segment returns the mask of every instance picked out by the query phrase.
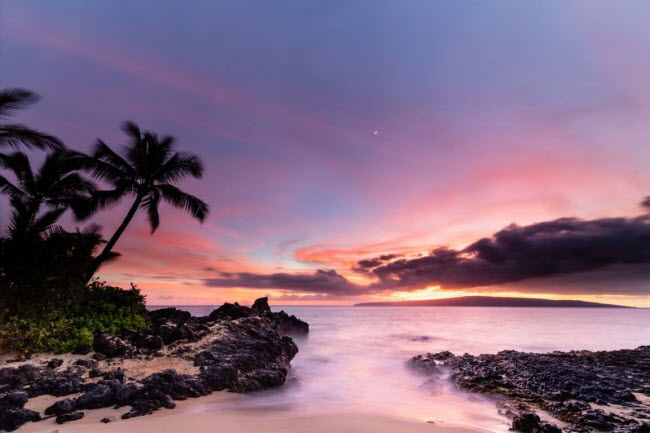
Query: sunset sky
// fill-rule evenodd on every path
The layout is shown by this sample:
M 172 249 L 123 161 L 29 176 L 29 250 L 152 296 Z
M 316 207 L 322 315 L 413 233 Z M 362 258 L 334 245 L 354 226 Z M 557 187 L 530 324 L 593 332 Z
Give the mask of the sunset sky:
M 176 136 L 180 147 L 202 156 L 206 170 L 203 179 L 181 184 L 212 206 L 204 225 L 167 206 L 161 210 L 161 228 L 151 236 L 144 215 L 139 215 L 115 248 L 124 256 L 101 270 L 102 279 L 125 286 L 134 281 L 155 305 L 219 304 L 225 301 L 249 302 L 268 293 L 273 303 L 342 305 L 371 300 L 425 299 L 471 293 L 589 300 L 650 307 L 650 223 L 640 202 L 650 194 L 650 1 L 400 1 L 111 1 L 21 1 L 0 2 L 0 86 L 31 88 L 44 97 L 33 109 L 20 113 L 17 120 L 60 137 L 70 147 L 88 152 L 98 137 L 117 147 L 125 141 L 119 125 L 128 118 L 145 129 Z M 96 215 L 107 237 L 115 230 L 130 202 Z M 7 223 L 7 205 L 2 201 L 1 224 Z

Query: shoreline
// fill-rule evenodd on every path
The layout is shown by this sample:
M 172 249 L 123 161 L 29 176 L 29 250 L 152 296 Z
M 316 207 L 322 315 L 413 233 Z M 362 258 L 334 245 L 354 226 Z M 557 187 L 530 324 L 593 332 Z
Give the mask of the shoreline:
M 83 419 L 61 425 L 55 423 L 54 418 L 23 425 L 18 431 L 26 433 L 48 433 L 56 431 L 60 433 L 84 433 L 90 430 L 107 433 L 176 433 L 180 431 L 213 431 L 217 425 L 219 433 L 236 433 L 257 431 L 267 433 L 329 433 L 333 432 L 360 433 L 370 432 L 381 433 L 489 433 L 489 430 L 465 426 L 438 423 L 434 424 L 391 416 L 360 412 L 334 412 L 301 416 L 289 415 L 285 417 L 252 410 L 222 410 L 211 412 L 203 410 L 213 404 L 235 401 L 239 395 L 221 391 L 199 399 L 190 399 L 177 402 L 177 406 L 174 410 L 164 409 L 151 415 L 124 420 L 120 418 L 123 409 L 106 408 L 89 411 Z M 98 421 L 104 417 L 115 418 L 110 423 L 104 424 Z

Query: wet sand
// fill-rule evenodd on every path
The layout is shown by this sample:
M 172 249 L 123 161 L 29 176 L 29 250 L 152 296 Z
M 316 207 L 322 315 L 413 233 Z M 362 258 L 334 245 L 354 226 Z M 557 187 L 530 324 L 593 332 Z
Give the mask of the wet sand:
M 221 403 L 238 397 L 225 392 L 218 392 L 208 397 L 177 402 L 177 408 L 172 410 L 162 410 L 148 416 L 125 420 L 121 420 L 120 415 L 127 410 L 103 409 L 85 411 L 86 416 L 81 420 L 57 426 L 53 418 L 35 423 L 27 423 L 17 431 L 24 433 L 85 433 L 89 432 L 108 433 L 192 433 L 199 432 L 244 433 L 252 432 L 265 433 L 329 433 L 333 432 L 352 433 L 486 433 L 490 431 L 440 424 L 433 424 L 422 421 L 412 421 L 394 417 L 360 413 L 331 413 L 319 415 L 299 416 L 292 415 L 285 417 L 252 411 L 222 411 L 206 412 L 205 408 L 212 403 Z M 113 420 L 105 425 L 99 420 L 107 417 Z

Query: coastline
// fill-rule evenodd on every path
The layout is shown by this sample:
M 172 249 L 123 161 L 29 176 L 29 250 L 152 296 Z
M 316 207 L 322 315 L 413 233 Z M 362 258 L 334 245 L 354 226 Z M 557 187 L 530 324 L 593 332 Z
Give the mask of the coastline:
M 212 404 L 236 401 L 239 395 L 226 392 L 216 392 L 209 396 L 177 402 L 176 409 L 159 411 L 149 416 L 124 420 L 120 418 L 122 410 L 109 408 L 89 411 L 85 417 L 78 421 L 61 425 L 56 424 L 53 418 L 36 423 L 29 423 L 20 428 L 20 433 L 41 433 L 57 431 L 61 433 L 83 433 L 90 430 L 107 433 L 175 433 L 181 431 L 213 431 L 217 425 L 220 433 L 236 433 L 258 431 L 266 433 L 329 433 L 342 430 L 347 433 L 360 433 L 364 432 L 385 433 L 489 433 L 489 430 L 478 429 L 459 425 L 436 424 L 399 418 L 394 416 L 355 412 L 340 412 L 301 416 L 288 416 L 268 415 L 261 411 L 243 410 L 222 410 L 211 412 L 204 410 Z M 105 424 L 98 422 L 103 417 L 115 418 L 109 423 Z

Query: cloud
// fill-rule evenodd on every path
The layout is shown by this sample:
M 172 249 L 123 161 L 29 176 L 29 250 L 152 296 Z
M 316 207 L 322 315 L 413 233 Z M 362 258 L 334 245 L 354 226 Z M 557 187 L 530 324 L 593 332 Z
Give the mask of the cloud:
M 296 293 L 306 293 L 331 298 L 379 293 L 397 289 L 407 291 L 438 284 L 444 289 L 482 288 L 497 285 L 509 287 L 516 285 L 515 290 L 554 293 L 646 294 L 650 289 L 647 282 L 650 277 L 650 215 L 633 218 L 607 218 L 591 220 L 564 218 L 523 226 L 513 224 L 462 249 L 439 248 L 426 255 L 410 258 L 402 258 L 398 255 L 388 254 L 358 261 L 353 270 L 377 278 L 375 282 L 368 285 L 355 284 L 334 270 L 318 270 L 311 274 L 273 273 L 272 274 L 219 272 L 217 278 L 203 279 L 205 285 L 215 287 L 235 287 L 261 289 L 278 289 Z
M 394 254 L 389 254 L 367 259 L 361 260 L 357 262 L 357 266 L 352 269 L 356 272 L 363 273 L 367 273 L 370 269 L 378 267 L 384 264 L 389 261 L 398 257 L 398 255 Z
M 356 295 L 367 292 L 369 288 L 352 283 L 334 270 L 318 270 L 312 274 L 294 274 L 284 273 L 260 274 L 244 272 L 240 273 L 221 273 L 219 278 L 211 278 L 203 280 L 205 285 L 216 287 L 236 287 L 274 289 L 281 289 L 291 291 L 326 294 L 344 296 Z
M 429 285 L 440 285 L 446 289 L 476 287 L 507 284 L 542 277 L 554 277 L 600 270 L 616 265 L 624 265 L 628 268 L 646 269 L 650 263 L 650 215 L 634 218 L 608 218 L 592 220 L 565 218 L 525 226 L 511 225 L 497 232 L 491 237 L 481 239 L 460 250 L 445 248 L 436 249 L 426 256 L 412 259 L 401 259 L 377 266 L 369 270 L 380 280 L 372 286 L 379 289 L 410 287 L 414 288 Z

